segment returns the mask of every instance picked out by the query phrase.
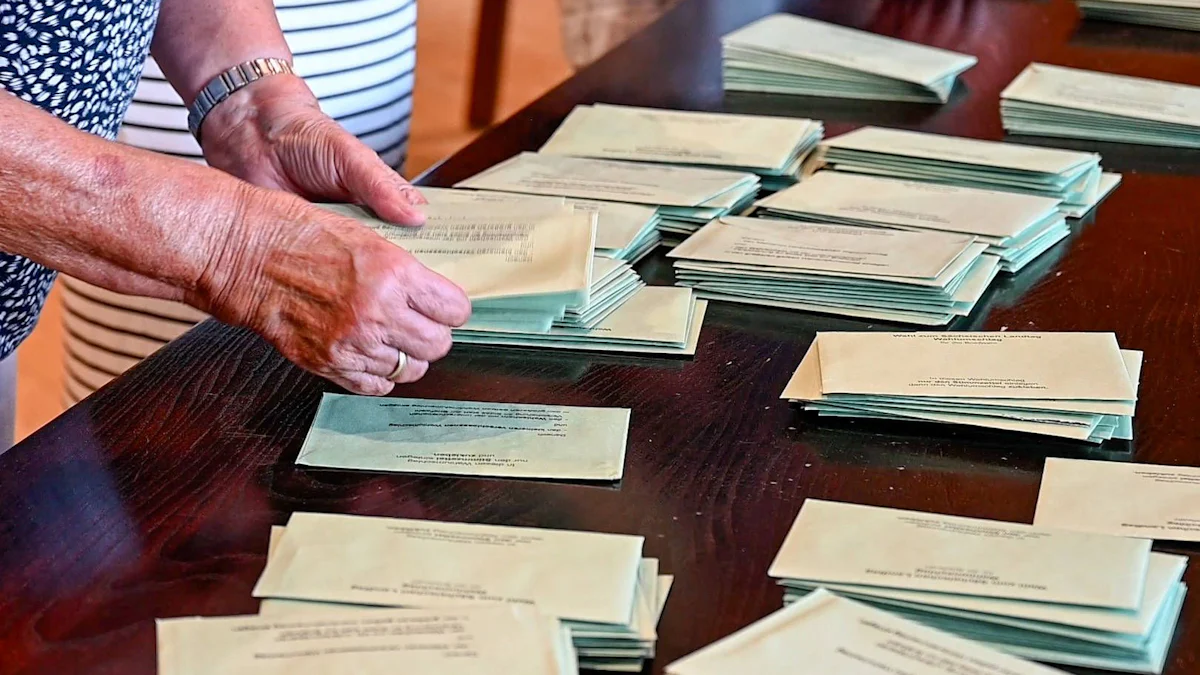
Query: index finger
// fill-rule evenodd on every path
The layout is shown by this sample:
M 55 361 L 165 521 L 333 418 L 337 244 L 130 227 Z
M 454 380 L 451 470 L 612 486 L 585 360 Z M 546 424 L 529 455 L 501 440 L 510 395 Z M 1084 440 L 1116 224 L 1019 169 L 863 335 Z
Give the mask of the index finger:
M 471 304 L 465 292 L 450 280 L 424 266 L 410 275 L 406 289 L 409 307 L 430 319 L 441 324 L 456 327 L 464 325 L 471 316 Z

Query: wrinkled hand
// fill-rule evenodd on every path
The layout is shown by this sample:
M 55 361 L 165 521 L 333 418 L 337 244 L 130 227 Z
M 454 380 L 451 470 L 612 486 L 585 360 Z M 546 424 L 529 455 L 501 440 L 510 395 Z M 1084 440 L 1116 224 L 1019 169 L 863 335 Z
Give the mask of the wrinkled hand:
M 399 363 L 398 351 L 410 356 L 399 383 L 413 382 L 424 375 L 430 362 L 443 357 L 451 347 L 451 327 L 461 326 L 470 317 L 470 303 L 462 290 L 368 228 L 292 196 L 244 185 L 237 199 L 237 216 L 200 279 L 198 297 L 189 299 L 225 322 L 249 327 L 265 337 L 289 360 L 354 392 L 369 395 L 387 395 L 395 384 L 387 379 Z
M 286 195 L 247 188 L 226 250 L 210 263 L 201 300 L 217 318 L 256 329 L 292 362 L 359 394 L 384 395 L 395 385 L 387 379 L 399 363 L 399 351 L 408 355 L 408 364 L 397 379 L 401 384 L 422 378 L 431 362 L 444 356 L 451 347 L 451 327 L 461 326 L 470 315 L 470 303 L 461 289 L 420 264 L 413 256 L 359 224 Z M 402 225 L 422 225 L 425 216 L 415 206 L 426 203 L 421 194 L 368 148 L 323 113 L 308 87 L 298 77 L 281 75 L 265 78 L 238 92 L 214 109 L 200 130 L 207 163 L 258 186 L 291 193 L 312 201 L 350 202 L 367 206 L 383 219 Z
M 231 96 L 212 111 L 201 128 L 202 144 L 207 163 L 259 186 L 286 191 L 314 201 L 349 202 L 367 206 L 383 219 L 399 224 L 420 225 L 425 218 L 414 206 L 426 203 L 418 191 L 372 151 L 322 112 L 315 97 L 300 78 L 288 75 L 274 75 L 258 81 Z

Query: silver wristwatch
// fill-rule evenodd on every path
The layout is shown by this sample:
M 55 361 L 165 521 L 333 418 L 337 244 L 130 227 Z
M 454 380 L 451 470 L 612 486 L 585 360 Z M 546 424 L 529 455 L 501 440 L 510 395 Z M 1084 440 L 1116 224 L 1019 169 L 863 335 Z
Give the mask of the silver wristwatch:
M 201 126 L 210 111 L 235 92 L 258 80 L 272 75 L 293 73 L 292 65 L 283 59 L 265 58 L 248 61 L 228 69 L 211 80 L 200 92 L 193 103 L 188 106 L 188 127 L 199 143 Z

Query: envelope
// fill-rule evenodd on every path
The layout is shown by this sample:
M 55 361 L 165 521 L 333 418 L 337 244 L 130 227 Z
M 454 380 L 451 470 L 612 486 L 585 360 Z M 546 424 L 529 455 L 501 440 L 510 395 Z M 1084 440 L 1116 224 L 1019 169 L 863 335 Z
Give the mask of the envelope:
M 1150 553 L 1149 541 L 1037 528 L 1027 525 L 809 499 L 805 503 L 768 573 L 772 578 L 869 586 L 1127 610 L 1136 609 L 1142 600 Z
M 761 675 L 882 675 L 886 673 L 905 673 L 911 675 L 948 675 L 958 673 L 1003 673 L 1007 675 L 1048 675 L 1059 671 L 1023 660 L 841 597 L 823 590 L 817 590 L 801 600 L 689 656 L 668 665 L 665 671 L 669 675 L 726 675 L 730 673 L 753 673 Z
M 415 675 L 489 675 L 500 672 L 552 675 L 566 675 L 575 661 L 559 621 L 542 616 L 529 607 L 501 606 L 450 610 L 389 609 L 365 614 L 354 611 L 292 618 L 235 617 L 166 619 L 157 621 L 159 675 L 325 675 L 332 672 L 350 672 L 368 675 L 383 675 L 398 672 Z
M 353 396 L 325 393 L 297 459 L 297 464 L 313 467 L 395 472 L 590 480 L 617 480 L 622 476 L 630 411 L 626 409 Z
M 631 621 L 643 537 L 543 529 L 297 512 L 292 518 L 254 591 L 254 596 L 383 606 L 458 607 L 490 603 L 534 604 L 543 613 L 560 619 L 625 625 Z
M 1048 458 L 1045 463 L 1034 522 L 1038 526 L 1158 540 L 1200 542 L 1200 467 Z

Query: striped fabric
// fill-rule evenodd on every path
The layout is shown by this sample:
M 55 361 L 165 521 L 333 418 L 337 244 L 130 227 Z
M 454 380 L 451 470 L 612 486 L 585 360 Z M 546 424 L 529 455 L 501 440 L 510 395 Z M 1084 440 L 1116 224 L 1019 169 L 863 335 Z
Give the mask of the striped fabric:
M 319 99 L 323 110 L 400 171 L 407 154 L 416 58 L 416 0 L 276 0 L 277 13 L 295 58 L 295 67 Z M 116 294 L 71 278 L 62 277 L 66 350 L 63 404 L 69 407 L 207 317 L 195 309 L 172 302 Z M 117 138 L 124 143 L 203 163 L 201 150 L 187 130 L 187 110 L 150 58 Z

